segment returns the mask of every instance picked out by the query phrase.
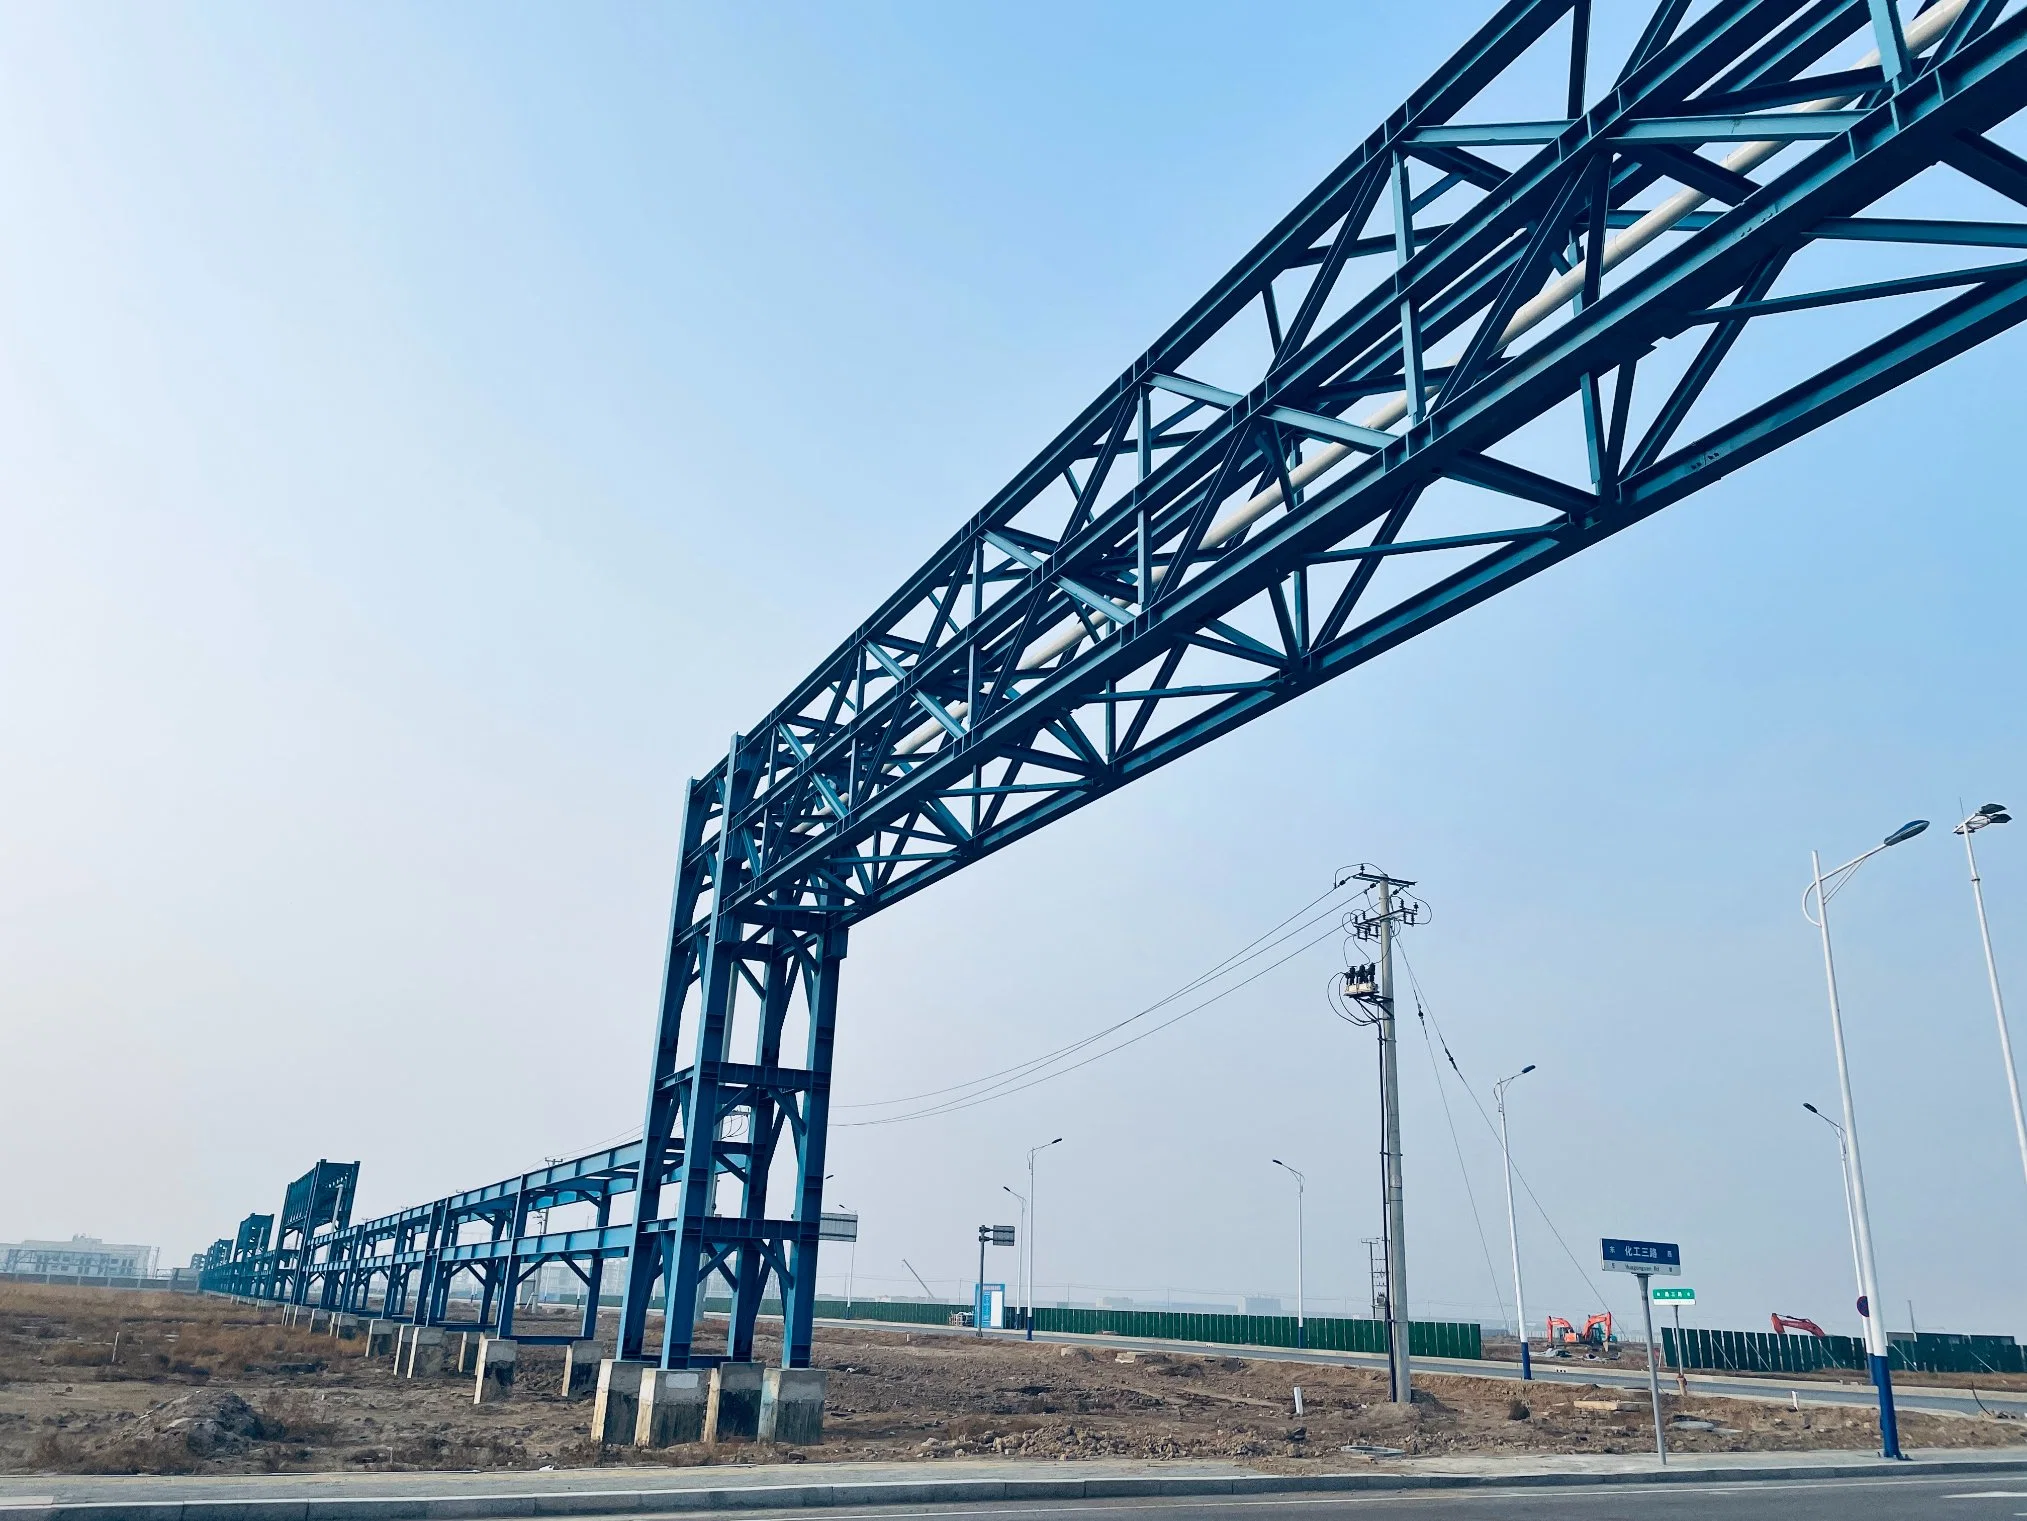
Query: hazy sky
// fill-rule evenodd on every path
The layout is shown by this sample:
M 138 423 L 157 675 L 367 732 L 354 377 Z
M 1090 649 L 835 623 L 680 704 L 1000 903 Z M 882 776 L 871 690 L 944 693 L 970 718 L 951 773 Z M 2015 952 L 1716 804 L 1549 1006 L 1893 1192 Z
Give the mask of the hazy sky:
M 592 1145 L 638 1124 L 683 788 L 1479 24 L 1490 0 L 1408 7 L 1286 5 L 1241 26 L 1216 6 L 16 6 L 0 9 L 0 767 L 0 1239 L 88 1232 L 186 1258 L 322 1156 L 363 1161 L 360 1213 L 379 1213 Z M 1816 940 L 1798 910 L 1812 846 L 1841 861 L 1908 818 L 2027 798 L 2021 697 L 2020 334 L 2014 334 L 856 930 L 845 975 L 836 1093 L 845 1104 L 955 1083 L 1081 1035 L 1160 996 L 1329 887 L 1334 868 L 1369 859 L 1417 881 L 1436 913 L 1406 950 L 1464 1072 L 1478 1085 L 1534 1061 L 1513 1097 L 1516 1154 L 1581 1272 L 1538 1213 L 1522 1218 L 1532 1317 L 1591 1308 L 1599 1235 L 1679 1239 L 1708 1325 L 1761 1328 L 1770 1309 L 1856 1328 L 1834 1139 L 1799 1106 L 1836 1100 Z M 961 1116 L 833 1134 L 831 1202 L 861 1211 L 860 1291 L 957 1290 L 1034 1142 L 1066 1136 L 1043 1163 L 1039 1275 L 1048 1295 L 1293 1293 L 1293 1192 L 1272 1155 L 1308 1169 L 1311 1306 L 1363 1308 L 1377 1197 L 1372 1043 L 1325 1008 L 1330 942 L 1123 1056 Z M 1889 1324 L 2026 1333 L 2027 1212 L 1959 845 L 1942 827 L 1868 866 L 1835 909 Z M 1500 1319 L 1507 1286 L 1496 1147 L 1453 1086 L 1454 1148 L 1428 1053 L 1410 1024 L 1404 1080 L 1414 1313 Z M 2027 829 L 1983 836 L 1997 948 L 2027 1014 Z M 1610 5 L 1600 46 L 1622 48 L 1634 8 Z

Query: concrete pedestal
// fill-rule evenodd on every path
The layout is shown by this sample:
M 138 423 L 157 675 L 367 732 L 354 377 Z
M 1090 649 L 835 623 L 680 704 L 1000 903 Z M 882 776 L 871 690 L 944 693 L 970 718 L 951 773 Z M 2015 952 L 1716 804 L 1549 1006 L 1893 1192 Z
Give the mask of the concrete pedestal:
M 476 1370 L 479 1345 L 482 1339 L 481 1332 L 456 1331 L 447 1333 L 446 1362 L 451 1371 L 460 1374 L 472 1373 Z
M 411 1378 L 440 1376 L 444 1370 L 445 1334 L 439 1327 L 420 1326 L 411 1328 L 400 1370 L 401 1375 Z
M 805 1368 L 787 1369 L 771 1366 L 764 1369 L 757 1436 L 764 1442 L 798 1445 L 816 1445 L 822 1441 L 822 1421 L 828 1376 L 825 1370 Z
M 578 1341 L 567 1344 L 564 1354 L 561 1394 L 566 1400 L 594 1394 L 597 1386 L 598 1372 L 602 1359 L 599 1344 L 594 1341 Z
M 635 1439 L 641 1384 L 649 1364 L 606 1359 L 599 1366 L 591 1431 L 594 1440 L 606 1445 L 631 1445 Z
M 366 1343 L 365 1354 L 369 1359 L 392 1355 L 401 1326 L 398 1322 L 377 1318 L 366 1321 L 363 1332 Z
M 655 1448 L 698 1442 L 703 1435 L 706 1418 L 706 1379 L 700 1370 L 648 1368 L 641 1378 L 634 1445 Z
M 702 1440 L 708 1443 L 756 1440 L 758 1436 L 762 1365 L 748 1362 L 719 1364 L 711 1370 Z
M 504 1398 L 512 1393 L 518 1357 L 518 1348 L 515 1342 L 490 1336 L 479 1336 L 474 1357 L 476 1379 L 473 1403 L 480 1404 Z

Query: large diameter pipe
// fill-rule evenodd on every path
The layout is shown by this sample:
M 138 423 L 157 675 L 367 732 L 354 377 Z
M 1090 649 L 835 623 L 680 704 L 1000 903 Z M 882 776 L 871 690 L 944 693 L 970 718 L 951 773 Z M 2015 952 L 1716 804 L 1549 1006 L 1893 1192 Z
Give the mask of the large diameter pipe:
M 1666 199 L 1604 245 L 1600 273 L 1611 270 L 1709 201 L 1707 193 L 1687 188 Z M 1588 276 L 1587 259 L 1549 282 L 1540 293 L 1517 310 L 1500 337 L 1501 349 L 1541 323 L 1580 292 Z M 1231 510 L 1205 532 L 1204 547 L 1212 549 L 1226 543 L 1284 501 L 1278 480 Z M 1969 0 L 1943 0 L 1909 22 L 1903 34 L 1910 56 L 1918 54 L 1940 38 Z M 1022 658 L 1016 672 L 1029 674 L 1080 644 L 1088 635 L 1082 619 L 1068 618 Z M 1331 442 L 1288 472 L 1289 484 L 1297 489 L 1324 475 L 1354 452 L 1352 445 Z M 1725 169 L 1744 175 L 1791 145 L 1784 139 L 1746 142 L 1720 161 Z M 1364 428 L 1387 431 L 1408 414 L 1407 396 L 1401 392 L 1361 419 Z M 913 754 L 945 730 L 932 719 L 908 734 L 895 747 L 896 754 Z M 1857 97 L 1847 95 L 1803 103 L 1798 113 L 1842 109 Z M 1877 48 L 1861 58 L 1854 67 L 1865 68 L 1881 62 Z M 968 702 L 960 701 L 948 706 L 953 718 L 968 714 Z M 1152 567 L 1149 579 L 1159 582 L 1168 567 Z M 1121 607 L 1122 618 L 1135 610 Z

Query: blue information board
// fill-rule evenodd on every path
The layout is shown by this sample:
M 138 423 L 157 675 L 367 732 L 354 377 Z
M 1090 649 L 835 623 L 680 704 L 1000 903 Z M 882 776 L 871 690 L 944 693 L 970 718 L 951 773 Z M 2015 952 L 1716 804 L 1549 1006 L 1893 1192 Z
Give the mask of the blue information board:
M 1606 1238 L 1602 1242 L 1602 1265 L 1604 1269 L 1662 1276 L 1681 1276 L 1680 1248 L 1678 1244 Z

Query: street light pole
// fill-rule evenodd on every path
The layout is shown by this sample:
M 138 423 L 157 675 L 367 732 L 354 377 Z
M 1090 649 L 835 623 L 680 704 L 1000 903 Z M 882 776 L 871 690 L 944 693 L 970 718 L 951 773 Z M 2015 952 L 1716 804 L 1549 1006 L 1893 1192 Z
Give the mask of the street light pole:
M 1954 831 L 1963 837 L 2005 1069 L 2023 1172 L 2027 1172 L 2027 1117 L 2023 1117 L 2022 1099 L 1989 929 L 1981 882 L 1972 842 L 1972 835 L 1983 828 L 2012 821 L 2002 805 L 1987 804 L 1964 820 Z
M 1921 833 L 1928 825 L 1923 819 L 1902 826 L 1881 843 L 1825 875 L 1817 852 L 1811 851 L 1813 880 L 1803 899 L 1804 914 L 1820 931 L 1840 1092 L 1860 1278 L 1860 1310 L 1872 1378 L 1878 1391 L 1882 1455 L 1890 1459 L 1901 1459 L 1890 1373 L 1890 1348 L 1883 1323 L 1855 1115 L 1827 911 L 1827 901 L 1871 855 Z M 1809 898 L 1815 898 L 1815 913 L 1809 913 Z
M 1008 1186 L 1003 1185 L 1003 1190 L 1016 1199 L 1020 1208 L 1020 1225 L 1016 1256 L 1017 1270 L 1021 1279 L 1019 1290 L 1024 1316 L 1027 1312 L 1028 1301 L 1027 1280 L 1028 1211 L 1028 1198 Z
M 1531 1359 L 1523 1293 L 1522 1274 L 1517 1242 L 1517 1229 L 1505 1101 L 1505 1090 L 1511 1083 L 1536 1069 L 1530 1063 L 1519 1072 L 1500 1080 L 1494 1085 L 1495 1101 L 1499 1119 L 1509 1231 L 1509 1238 L 1516 1303 L 1522 1380 L 1531 1380 Z
M 1855 1213 L 1852 1200 L 1848 1150 L 1843 1127 L 1806 1101 L 1803 1107 L 1823 1121 L 1835 1132 L 1839 1148 L 1840 1166 L 1840 1181 L 1847 1214 L 1847 1228 L 1853 1257 L 1854 1275 L 1860 1294 L 1864 1293 L 1863 1272 L 1859 1255 Z
M 1298 1243 L 1297 1264 L 1297 1348 L 1306 1348 L 1306 1325 L 1304 1295 L 1304 1196 L 1306 1189 L 1306 1177 L 1301 1171 L 1276 1158 L 1273 1163 L 1289 1172 L 1296 1180 L 1298 1193 L 1297 1202 Z
M 1035 1178 L 1035 1159 L 1037 1154 L 1061 1143 L 1061 1136 L 1028 1150 L 1027 1157 L 1030 1208 L 1029 1217 L 1027 1293 L 1029 1297 L 1026 1316 L 1026 1339 L 1032 1342 L 1034 1334 L 1035 1250 L 1035 1228 L 1038 1221 L 1038 1197 Z

